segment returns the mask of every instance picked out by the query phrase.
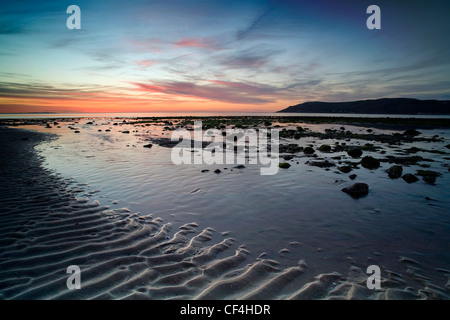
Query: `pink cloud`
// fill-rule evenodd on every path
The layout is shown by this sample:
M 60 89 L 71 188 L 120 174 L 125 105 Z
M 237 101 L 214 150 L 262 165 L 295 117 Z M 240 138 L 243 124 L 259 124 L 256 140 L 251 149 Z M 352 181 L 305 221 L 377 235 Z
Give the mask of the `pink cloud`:
M 166 44 L 166 42 L 165 42 L 160 39 L 154 38 L 151 38 L 147 39 L 125 39 L 126 42 L 132 46 L 132 50 L 134 51 L 141 52 L 150 52 L 159 53 L 163 52 L 163 48 Z
M 139 65 L 137 66 L 145 67 L 149 67 L 155 64 L 157 62 L 150 60 L 137 60 L 139 61 L 135 61 L 135 64 Z
M 184 38 L 175 42 L 174 44 L 179 47 L 189 47 L 205 49 L 210 49 L 215 50 L 219 49 L 213 42 L 212 40 L 208 39 L 202 39 L 188 38 Z
M 185 96 L 216 101 L 244 104 L 261 104 L 275 102 L 274 96 L 278 90 L 277 88 L 265 86 L 259 86 L 255 84 L 249 84 L 223 81 L 211 80 L 212 85 L 202 85 L 186 82 L 161 82 L 153 84 L 137 83 L 132 83 L 138 87 L 137 90 L 155 93 L 162 93 L 177 96 Z

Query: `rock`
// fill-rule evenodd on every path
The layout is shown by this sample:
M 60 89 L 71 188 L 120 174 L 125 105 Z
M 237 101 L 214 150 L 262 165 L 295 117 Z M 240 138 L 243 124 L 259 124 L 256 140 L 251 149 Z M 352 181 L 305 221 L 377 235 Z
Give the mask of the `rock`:
M 53 128 L 50 126 L 51 125 L 47 123 L 45 127 L 46 128 Z
M 79 130 L 75 130 L 74 133 L 80 133 L 80 131 Z
M 98 129 L 98 132 L 102 132 L 102 129 Z
M 305 154 L 312 154 L 316 151 L 311 147 L 305 147 L 303 151 Z
M 442 174 L 440 173 L 435 171 L 429 170 L 418 170 L 417 173 L 417 175 L 422 177 L 423 181 L 424 181 L 430 184 L 434 184 L 436 182 L 436 178 Z
M 436 178 L 435 176 L 426 176 L 422 177 L 423 180 L 424 181 L 430 184 L 435 184 Z
M 326 160 L 322 161 L 313 161 L 309 163 L 310 166 L 314 166 L 322 168 L 328 168 L 333 167 L 336 165 L 332 162 L 327 161 L 329 160 Z
M 296 144 L 292 144 L 286 145 L 281 144 L 279 147 L 279 152 L 282 153 L 295 153 L 299 152 L 303 150 L 303 148 Z
M 395 165 L 386 170 L 386 171 L 391 179 L 397 179 L 401 177 L 402 176 L 403 168 L 403 167 L 399 165 Z
M 369 190 L 369 186 L 367 184 L 363 183 L 355 183 L 349 187 L 345 188 L 342 189 L 342 191 L 349 194 L 353 197 L 357 198 L 362 197 L 368 194 Z
M 94 123 L 92 122 L 87 122 L 86 125 L 92 125 Z
M 418 181 L 419 179 L 414 175 L 409 173 L 402 176 L 403 180 L 407 182 L 408 183 L 413 183 Z
M 242 169 L 247 168 L 243 165 L 238 165 L 232 168 L 238 169 Z
M 289 163 L 283 162 L 281 163 L 279 163 L 279 168 L 287 169 L 288 168 L 291 166 Z
M 348 149 L 347 154 L 353 158 L 357 158 L 362 157 L 360 156 L 364 153 L 363 152 L 361 149 L 357 148 L 353 148 L 349 150 Z
M 353 174 L 349 175 L 349 177 L 352 181 L 353 180 L 355 179 L 357 175 L 356 174 Z
M 293 159 L 293 156 L 291 155 L 287 155 L 282 158 L 287 161 Z
M 352 170 L 351 166 L 340 166 L 342 167 L 338 167 L 338 170 L 344 173 L 348 173 L 352 171 Z
M 407 129 L 409 130 L 404 131 L 403 135 L 413 137 L 421 134 L 422 133 L 414 129 Z
M 105 132 L 110 132 L 111 130 L 110 129 L 106 129 Z
M 319 147 L 319 151 L 324 152 L 331 152 L 331 146 L 326 144 L 324 144 Z
M 361 163 L 362 166 L 367 169 L 375 169 L 379 167 L 380 166 L 380 162 L 379 160 L 374 158 L 370 156 L 366 156 L 362 158 Z
M 417 173 L 417 175 L 422 177 L 429 176 L 437 177 L 441 175 L 441 173 L 435 171 L 429 170 L 418 170 Z
M 219 174 L 221 173 L 221 170 L 220 169 L 216 169 L 215 171 L 214 169 L 214 173 Z
M 154 145 L 152 144 L 148 144 L 143 146 L 145 148 L 150 148 Z
M 450 144 L 447 144 L 445 147 L 448 149 L 450 149 Z
M 127 134 L 131 133 L 127 130 L 124 131 L 122 131 L 122 133 Z
M 406 148 L 405 152 L 411 154 L 416 153 L 422 151 L 420 148 L 415 147 L 411 147 L 407 149 Z
M 432 162 L 434 161 L 431 159 L 424 158 L 420 156 L 415 155 L 413 156 L 399 157 L 391 156 L 387 156 L 388 161 L 389 163 L 393 163 L 407 165 L 414 165 L 421 161 L 425 161 Z
M 204 169 L 200 171 L 203 173 L 208 172 L 209 172 L 209 169 Z

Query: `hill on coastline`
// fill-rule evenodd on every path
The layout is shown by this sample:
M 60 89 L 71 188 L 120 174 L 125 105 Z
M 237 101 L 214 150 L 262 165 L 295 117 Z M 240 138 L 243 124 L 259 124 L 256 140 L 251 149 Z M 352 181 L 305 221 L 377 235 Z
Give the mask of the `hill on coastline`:
M 401 114 L 422 115 L 426 114 L 430 115 L 435 114 L 441 114 L 450 115 L 450 100 L 423 100 L 404 98 L 382 98 L 384 99 L 368 100 L 363 100 L 348 102 L 307 102 L 289 107 L 279 111 L 279 113 L 345 113 L 368 114 Z

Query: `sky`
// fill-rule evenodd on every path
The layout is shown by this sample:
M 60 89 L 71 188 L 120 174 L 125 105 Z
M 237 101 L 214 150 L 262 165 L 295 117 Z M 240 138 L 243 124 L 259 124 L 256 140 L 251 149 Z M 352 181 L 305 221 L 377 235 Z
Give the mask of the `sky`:
M 38 1 L 21 0 L 0 3 L 0 113 L 55 112 L 272 112 L 307 101 L 348 101 L 389 97 L 405 97 L 423 99 L 450 99 L 450 1 L 324 0 L 305 1 L 299 0 L 225 0 L 152 0 L 105 1 L 69 0 Z M 370 15 L 366 11 L 371 4 L 379 5 L 381 12 L 381 29 L 367 29 L 366 22 Z M 72 15 L 65 12 L 70 5 L 78 5 L 81 11 L 81 29 L 67 29 L 66 21 Z

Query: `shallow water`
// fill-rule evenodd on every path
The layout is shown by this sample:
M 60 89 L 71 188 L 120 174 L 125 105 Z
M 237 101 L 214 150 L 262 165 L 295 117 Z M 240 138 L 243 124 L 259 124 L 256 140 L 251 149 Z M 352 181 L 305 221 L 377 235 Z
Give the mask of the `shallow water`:
M 391 165 L 385 162 L 377 170 L 357 169 L 350 172 L 358 174 L 356 180 L 352 181 L 334 168 L 328 171 L 305 164 L 309 159 L 300 152 L 301 157 L 292 159 L 289 170 L 280 169 L 277 175 L 261 176 L 258 165 L 248 165 L 243 169 L 233 169 L 233 165 L 173 165 L 170 157 L 171 149 L 154 145 L 151 149 L 143 148 L 147 134 L 162 134 L 161 127 L 135 127 L 129 124 L 114 126 L 109 119 L 97 119 L 93 125 L 84 124 L 89 120 L 83 119 L 80 123 L 60 122 L 61 128 L 48 129 L 41 126 L 27 126 L 31 129 L 59 134 L 59 139 L 39 145 L 38 149 L 45 158 L 45 166 L 88 189 L 79 195 L 115 208 L 125 207 L 134 212 L 153 215 L 178 226 L 195 221 L 201 228 L 212 227 L 219 232 L 229 231 L 238 243 L 243 243 L 255 258 L 262 253 L 286 266 L 303 259 L 316 274 L 330 271 L 347 272 L 350 262 L 356 261 L 361 265 L 377 264 L 386 269 L 404 273 L 406 268 L 398 261 L 402 255 L 420 262 L 421 273 L 440 284 L 448 280 L 437 268 L 450 269 L 450 187 L 450 174 L 444 164 L 449 164 L 448 155 L 421 153 L 416 154 L 435 160 L 429 169 L 443 173 L 432 186 L 422 181 L 408 185 L 403 179 L 390 180 L 385 171 Z M 415 147 L 445 151 L 444 146 L 449 143 L 450 130 L 421 130 L 425 136 L 439 135 L 445 137 L 445 142 L 414 144 Z M 369 196 L 355 200 L 340 190 L 356 182 L 367 182 L 370 187 Z M 299 143 L 303 146 L 313 142 L 317 147 L 324 143 L 334 144 L 334 141 L 317 141 L 313 138 L 302 138 Z M 305 125 L 312 130 L 319 131 L 340 125 Z M 375 145 L 383 145 L 386 155 L 398 153 L 398 149 L 374 142 Z M 346 156 L 345 152 L 326 154 L 318 153 L 319 157 Z M 404 173 L 416 173 L 420 166 L 404 167 Z M 347 130 L 357 132 L 366 128 L 346 126 Z M 385 157 L 377 152 L 364 152 L 379 158 Z M 79 135 L 67 127 L 71 125 L 80 129 Z M 355 140 L 347 144 L 356 145 L 368 142 Z M 222 169 L 221 174 L 212 173 L 217 168 Z M 402 149 L 409 148 L 412 144 L 403 144 Z M 280 253 L 282 248 L 287 248 L 290 252 Z M 211 171 L 202 174 L 203 168 Z M 129 129 L 130 134 L 120 133 Z M 108 127 L 112 132 L 105 132 Z

